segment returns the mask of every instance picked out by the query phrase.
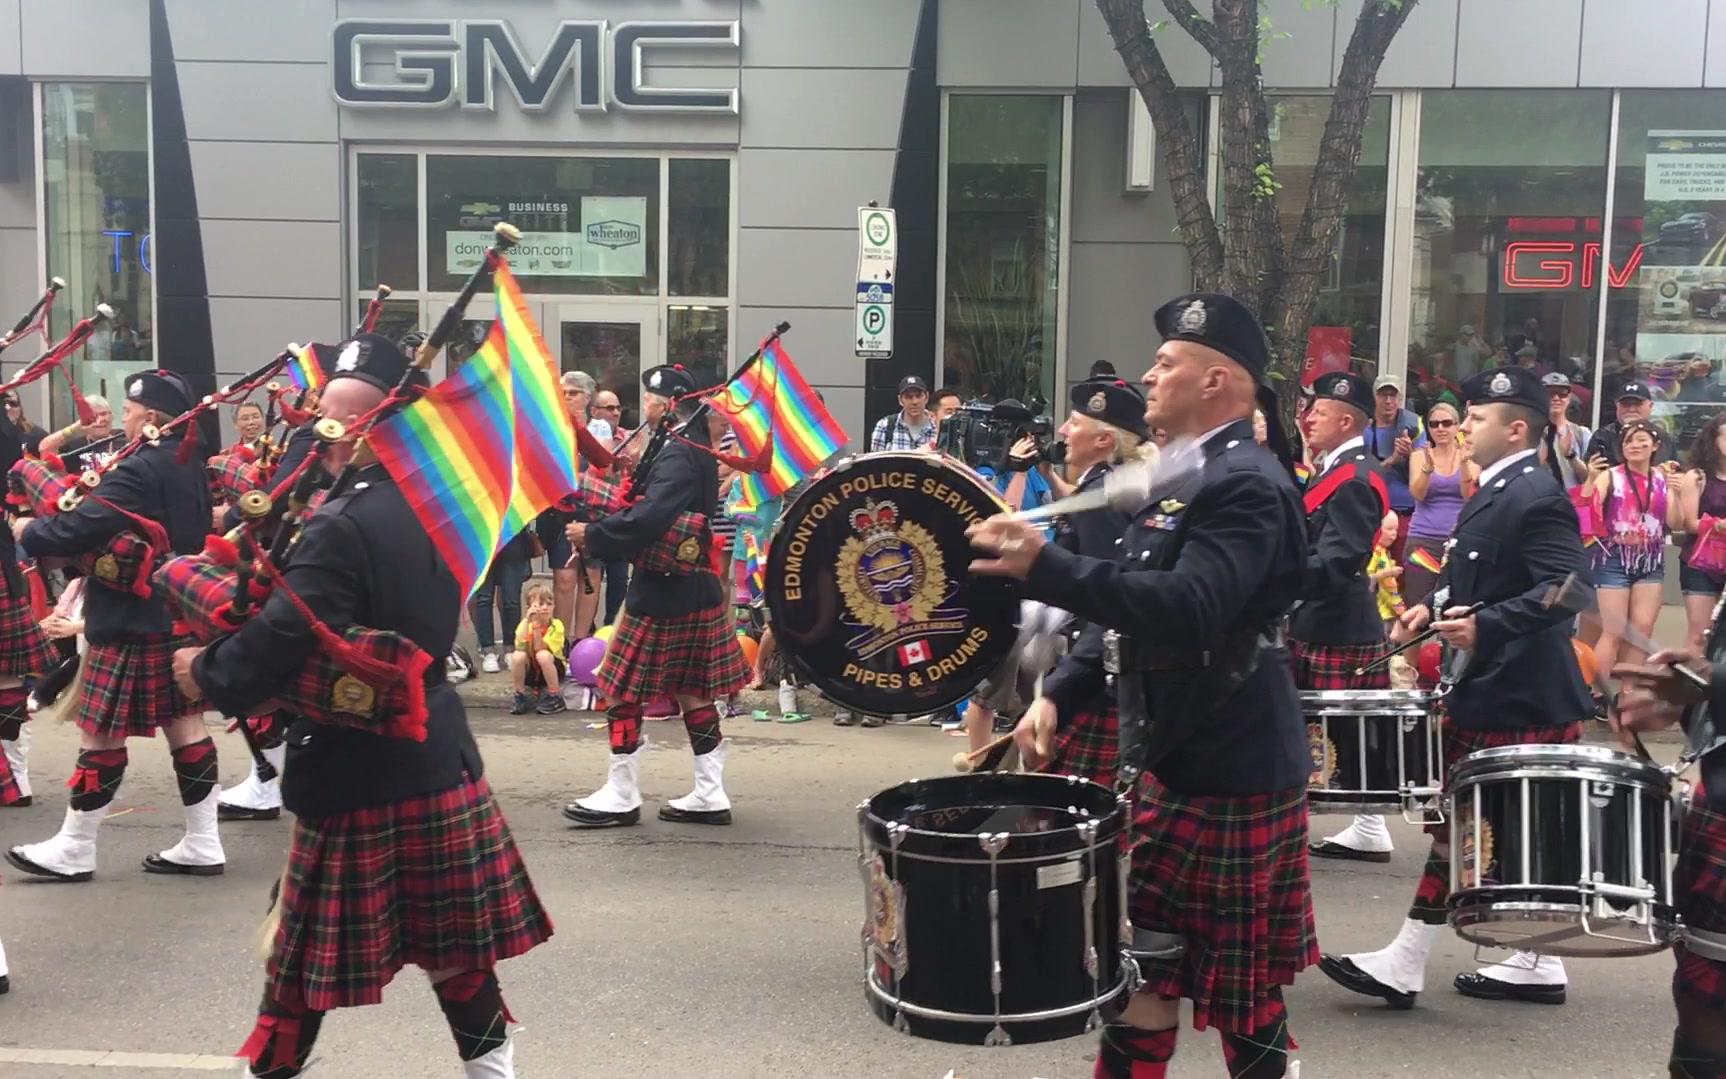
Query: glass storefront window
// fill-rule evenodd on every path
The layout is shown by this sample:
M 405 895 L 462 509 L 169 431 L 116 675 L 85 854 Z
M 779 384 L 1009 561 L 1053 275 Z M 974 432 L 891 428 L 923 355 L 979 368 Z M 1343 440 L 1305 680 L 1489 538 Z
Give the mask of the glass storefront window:
M 1302 377 L 1305 384 L 1325 372 L 1349 370 L 1371 377 L 1378 369 L 1388 171 L 1390 108 L 1388 97 L 1374 97 L 1369 106 L 1358 169 L 1348 196 L 1336 250 L 1318 294 Z M 1285 244 L 1292 244 L 1306 206 L 1332 99 L 1324 96 L 1272 98 L 1271 128 L 1272 156 L 1276 180 L 1282 185 L 1278 203 Z
M 1422 408 L 1479 369 L 1513 361 L 1545 372 L 1559 371 L 1588 386 L 1594 382 L 1599 280 L 1611 98 L 1610 91 L 1466 91 L 1431 92 L 1423 96 L 1413 259 L 1413 304 L 1408 364 L 1412 403 Z
M 154 363 L 151 265 L 148 91 L 146 85 L 126 83 L 44 83 L 43 87 L 43 163 L 48 275 L 63 277 L 68 284 L 54 308 L 51 330 L 58 338 L 103 301 L 115 310 L 115 319 L 97 330 L 88 345 L 70 361 L 70 371 L 84 394 L 103 394 L 115 403 L 123 398 L 122 378 Z M 63 379 L 53 381 L 53 423 L 67 423 L 74 415 Z
M 668 331 L 667 354 L 669 362 L 681 364 L 695 374 L 699 386 L 717 385 L 728 372 L 728 311 L 722 308 L 694 305 L 673 305 L 668 308 Z
M 1726 405 L 1726 97 L 1711 91 L 1624 91 L 1621 98 L 1618 153 L 1610 257 L 1600 273 L 1608 285 L 1606 360 L 1598 388 L 1601 421 L 1615 419 L 1617 388 L 1633 376 L 1648 383 L 1656 397 L 1655 414 L 1673 436 L 1680 455 L 1684 455 L 1707 420 Z
M 427 278 L 429 291 L 457 291 L 477 266 L 491 242 L 493 225 L 507 220 L 523 231 L 523 241 L 510 255 L 512 269 L 527 294 L 654 296 L 659 295 L 659 159 L 624 159 L 430 155 L 427 159 Z
M 357 179 L 358 273 L 356 287 L 369 294 L 377 284 L 388 284 L 399 291 L 413 292 L 419 288 L 420 270 L 417 158 L 410 154 L 359 154 L 356 161 Z
M 1058 323 L 1064 100 L 1059 96 L 953 95 L 949 100 L 947 136 L 945 321 L 942 382 L 969 397 L 1019 400 L 1039 412 L 1047 409 L 1054 392 Z
M 668 261 L 669 295 L 685 297 L 721 297 L 729 294 L 730 192 L 730 161 L 723 159 L 672 159 L 669 163 L 669 256 Z
M 417 300 L 392 297 L 385 301 L 373 331 L 397 341 L 408 333 L 420 328 L 420 305 Z M 357 329 L 362 323 L 371 300 L 369 296 L 358 301 L 352 326 Z

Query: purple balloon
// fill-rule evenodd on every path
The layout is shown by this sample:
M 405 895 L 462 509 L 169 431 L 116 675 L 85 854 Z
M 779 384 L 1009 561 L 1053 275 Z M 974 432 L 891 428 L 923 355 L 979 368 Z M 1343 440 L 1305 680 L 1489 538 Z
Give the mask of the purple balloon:
M 577 684 L 590 687 L 596 685 L 596 671 L 606 651 L 606 642 L 593 637 L 587 637 L 575 643 L 568 656 L 568 667 L 569 675 Z

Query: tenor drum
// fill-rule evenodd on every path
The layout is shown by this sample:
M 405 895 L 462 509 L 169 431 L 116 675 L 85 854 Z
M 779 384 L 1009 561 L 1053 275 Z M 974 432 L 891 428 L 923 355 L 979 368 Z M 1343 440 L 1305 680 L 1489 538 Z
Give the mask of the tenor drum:
M 1307 722 L 1313 770 L 1309 779 L 1309 806 L 1313 812 L 1355 812 L 1397 810 L 1422 822 L 1443 822 L 1438 807 L 1442 781 L 1441 725 L 1432 713 L 1434 693 L 1408 690 L 1326 690 L 1301 692 L 1302 709 Z
M 1043 1041 L 1077 1035 L 1100 1025 L 1104 1009 L 1124 1004 L 1135 970 L 1119 953 L 1128 879 L 1127 802 L 1107 788 L 1075 777 L 1032 774 L 976 774 L 905 783 L 881 792 L 860 806 L 860 868 L 865 886 L 866 918 L 862 934 L 867 999 L 878 1016 L 904 1032 L 937 1040 L 992 1045 Z
M 1522 949 L 1563 957 L 1633 956 L 1664 950 L 1677 936 L 1673 879 L 1681 812 L 1670 775 L 1655 764 L 1602 746 L 1525 745 L 1484 750 L 1464 758 L 1451 772 L 1451 925 L 1463 938 L 1479 944 Z
M 963 700 L 1014 648 L 1019 608 L 1016 585 L 1006 579 L 971 576 L 967 567 L 975 556 L 965 534 L 968 527 L 1006 509 L 992 485 L 964 465 L 926 452 L 886 452 L 850 457 L 811 485 L 784 511 L 768 548 L 766 599 L 775 641 L 806 678 L 840 706 L 875 715 L 917 715 L 940 711 Z

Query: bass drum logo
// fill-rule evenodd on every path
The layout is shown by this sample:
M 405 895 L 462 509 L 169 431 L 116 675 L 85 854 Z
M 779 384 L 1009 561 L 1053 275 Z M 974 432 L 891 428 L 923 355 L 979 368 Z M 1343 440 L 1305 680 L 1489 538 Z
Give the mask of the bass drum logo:
M 850 614 L 859 623 L 888 634 L 908 624 L 927 622 L 949 590 L 942 554 L 934 537 L 918 524 L 902 520 L 898 506 L 892 502 L 872 500 L 850 514 L 850 524 L 858 534 L 847 539 L 840 549 L 836 569 L 841 595 Z

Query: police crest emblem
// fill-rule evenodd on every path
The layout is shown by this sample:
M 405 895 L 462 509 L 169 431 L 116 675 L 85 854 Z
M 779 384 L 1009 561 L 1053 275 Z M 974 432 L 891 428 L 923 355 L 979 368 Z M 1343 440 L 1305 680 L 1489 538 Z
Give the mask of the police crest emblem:
M 889 633 L 907 623 L 927 621 L 949 589 L 941 550 L 931 534 L 919 524 L 902 519 L 898 506 L 890 501 L 870 501 L 850 514 L 850 524 L 857 534 L 841 545 L 836 569 L 840 591 L 849 612 L 859 622 Z
M 1324 790 L 1329 788 L 1331 780 L 1336 771 L 1337 755 L 1334 743 L 1325 737 L 1323 725 L 1318 724 L 1308 724 L 1308 741 L 1312 767 L 1309 779 L 1309 790 Z
M 1509 394 L 1512 390 L 1513 384 L 1507 373 L 1500 371 L 1490 380 L 1488 388 L 1492 394 L 1500 396 Z
M 1105 411 L 1107 402 L 1106 396 L 1101 390 L 1091 395 L 1087 403 L 1087 411 L 1094 414 L 1100 414 Z
M 1208 313 L 1202 300 L 1195 299 L 1182 310 L 1177 321 L 1177 329 L 1179 333 L 1201 335 L 1206 332 L 1208 321 Z
M 329 695 L 329 708 L 334 713 L 364 717 L 369 715 L 375 710 L 377 694 L 373 687 L 353 675 L 344 673 L 332 683 Z
M 864 943 L 874 954 L 877 960 L 888 966 L 902 978 L 908 969 L 908 956 L 902 927 L 905 902 L 904 886 L 888 877 L 882 857 L 877 853 L 865 863 L 864 870 L 867 883 L 867 920 L 862 933 Z

